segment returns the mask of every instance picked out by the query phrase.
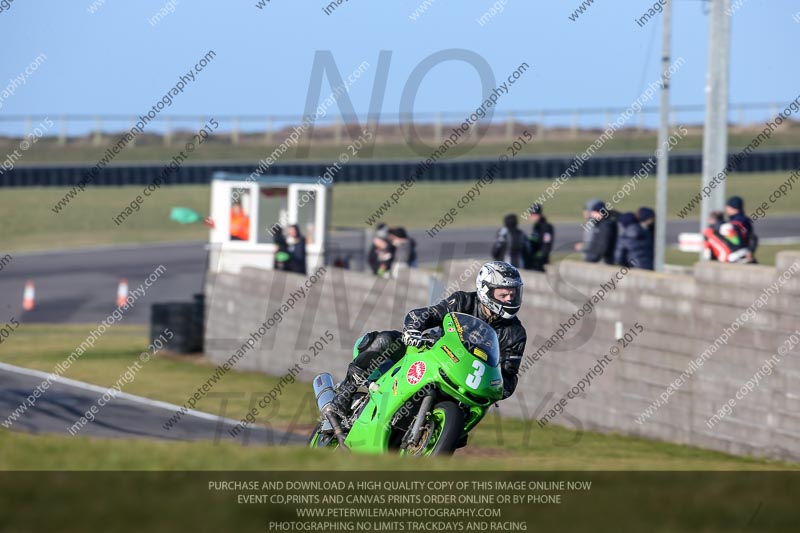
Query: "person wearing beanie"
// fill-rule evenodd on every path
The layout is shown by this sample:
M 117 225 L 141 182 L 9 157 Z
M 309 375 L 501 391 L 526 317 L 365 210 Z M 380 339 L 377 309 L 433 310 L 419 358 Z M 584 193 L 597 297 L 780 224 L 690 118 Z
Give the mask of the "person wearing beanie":
M 528 244 L 524 234 L 518 227 L 517 215 L 509 214 L 503 218 L 503 226 L 498 232 L 494 243 L 492 247 L 491 254 L 494 260 L 506 262 L 520 269 L 523 265 L 523 259 L 528 253 Z
M 651 208 L 643 206 L 638 209 L 637 216 L 640 225 L 647 233 L 655 248 L 655 211 Z
M 615 250 L 615 263 L 629 268 L 654 269 L 654 247 L 649 234 L 642 226 L 635 213 L 630 212 L 619 215 L 619 222 L 621 229 Z
M 590 217 L 595 221 L 591 227 L 591 233 L 589 243 L 584 249 L 584 257 L 587 262 L 603 262 L 607 264 L 614 264 L 614 256 L 618 232 L 618 213 L 612 210 L 608 210 L 602 201 L 597 201 L 591 207 Z
M 758 244 L 758 238 L 754 232 L 752 221 L 744 212 L 744 200 L 739 196 L 732 196 L 727 201 L 725 210 L 731 224 L 735 230 L 740 243 L 751 252 L 751 262 L 756 263 L 754 254 Z
M 526 268 L 532 270 L 543 272 L 545 271 L 544 266 L 550 262 L 550 255 L 553 245 L 555 232 L 553 225 L 549 223 L 543 213 L 542 205 L 538 204 L 533 204 L 529 210 L 529 219 L 533 222 L 532 231 L 528 239 L 528 253 L 526 261 Z
M 744 208 L 744 203 L 743 199 L 739 196 L 731 196 L 727 201 L 726 206 L 730 208 L 736 212 L 741 212 Z M 731 210 L 728 210 L 728 213 L 731 214 Z

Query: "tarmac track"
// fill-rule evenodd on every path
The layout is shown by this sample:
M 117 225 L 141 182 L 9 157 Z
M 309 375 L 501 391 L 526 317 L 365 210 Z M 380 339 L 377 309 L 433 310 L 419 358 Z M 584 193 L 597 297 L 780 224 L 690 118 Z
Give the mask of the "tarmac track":
M 109 438 L 149 438 L 179 441 L 211 440 L 216 442 L 231 441 L 252 445 L 297 445 L 307 443 L 307 437 L 293 433 L 255 426 L 233 438 L 228 433 L 239 421 L 197 411 L 186 413 L 180 421 L 168 430 L 162 426 L 181 407 L 128 394 L 123 392 L 103 406 L 98 408 L 95 418 L 77 431 L 76 435 Z M 0 363 L 0 427 L 9 422 L 8 417 L 23 404 L 29 407 L 15 420 L 11 421 L 8 429 L 36 434 L 52 434 L 71 435 L 69 429 L 107 392 L 105 388 L 62 378 L 52 382 L 39 398 L 32 398 L 30 407 L 28 399 L 32 392 L 48 377 L 47 373 L 22 368 Z

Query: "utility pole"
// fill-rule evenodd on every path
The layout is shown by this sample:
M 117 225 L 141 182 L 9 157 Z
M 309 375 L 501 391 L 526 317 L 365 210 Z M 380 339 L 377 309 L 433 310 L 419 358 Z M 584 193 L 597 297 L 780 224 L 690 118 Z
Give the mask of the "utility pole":
M 671 50 L 671 26 L 672 0 L 667 0 L 663 10 L 661 73 L 660 117 L 658 136 L 657 161 L 656 223 L 655 234 L 655 271 L 664 271 L 666 240 L 667 196 L 668 163 L 669 159 L 668 143 L 669 129 L 669 94 Z
M 727 164 L 728 120 L 729 55 L 730 47 L 730 0 L 710 0 L 708 54 L 708 63 L 705 88 L 706 96 L 706 117 L 703 144 L 702 187 L 709 187 L 713 178 L 723 171 Z M 709 214 L 713 211 L 723 209 L 725 204 L 725 181 L 721 181 L 711 191 L 708 197 L 703 196 L 700 225 L 701 233 L 706 226 Z

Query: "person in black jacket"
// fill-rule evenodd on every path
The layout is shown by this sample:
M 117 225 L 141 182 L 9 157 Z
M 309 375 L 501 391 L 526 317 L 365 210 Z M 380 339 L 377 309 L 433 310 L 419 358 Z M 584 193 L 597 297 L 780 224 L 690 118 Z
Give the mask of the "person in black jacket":
M 637 216 L 640 226 L 647 232 L 650 239 L 653 243 L 653 248 L 655 248 L 655 211 L 651 208 L 643 206 L 638 209 Z
M 517 216 L 513 214 L 509 214 L 504 217 L 504 226 L 498 231 L 496 239 L 492 247 L 491 254 L 495 261 L 503 261 L 519 268 L 523 267 L 523 258 L 527 256 L 528 252 L 528 245 L 527 240 L 523 232 L 518 229 L 518 223 Z
M 283 228 L 277 224 L 269 229 L 272 233 L 273 242 L 277 247 L 274 260 L 274 270 L 289 271 L 290 269 L 290 264 L 291 256 L 288 252 L 288 246 L 286 238 L 283 233 Z
M 531 233 L 528 239 L 529 243 L 528 253 L 526 263 L 526 268 L 537 271 L 544 272 L 544 266 L 549 263 L 550 254 L 553 246 L 554 237 L 555 233 L 553 225 L 549 223 L 543 213 L 541 204 L 533 204 L 529 210 L 529 219 L 534 222 Z
M 612 210 L 608 211 L 602 202 L 598 202 L 592 207 L 591 216 L 595 222 L 587 247 L 584 251 L 584 256 L 587 262 L 604 262 L 607 264 L 614 264 L 614 255 L 618 232 L 618 213 Z
M 744 202 L 742 198 L 738 196 L 731 196 L 727 202 L 725 209 L 729 218 L 729 222 L 735 229 L 741 244 L 750 251 L 750 255 L 749 262 L 756 263 L 755 254 L 758 244 L 758 238 L 754 232 L 752 219 L 744 213 Z
M 417 267 L 416 241 L 409 235 L 404 227 L 396 227 L 388 230 L 388 234 L 387 238 L 395 249 L 394 261 L 404 263 L 411 267 Z
M 394 261 L 395 252 L 395 248 L 391 243 L 389 239 L 389 231 L 387 227 L 383 226 L 376 230 L 372 240 L 372 245 L 368 253 L 367 261 L 373 273 L 380 277 L 389 277 L 391 274 L 391 268 Z
M 346 417 L 350 417 L 352 397 L 356 390 L 365 383 L 370 374 L 388 360 L 396 364 L 405 354 L 406 346 L 423 346 L 423 334 L 425 330 L 441 326 L 444 316 L 449 312 L 465 313 L 484 320 L 493 327 L 498 336 L 500 351 L 500 367 L 502 373 L 505 399 L 512 395 L 519 379 L 517 375 L 527 339 L 526 332 L 516 315 L 522 304 L 522 279 L 517 269 L 508 263 L 495 261 L 483 265 L 476 279 L 476 292 L 457 291 L 434 306 L 411 310 L 405 318 L 403 332 L 394 331 L 370 332 L 360 338 L 357 347 L 358 355 L 348 367 L 346 376 L 334 401 L 335 408 Z
M 288 227 L 286 240 L 287 246 L 286 250 L 290 257 L 288 264 L 288 270 L 294 272 L 306 274 L 306 245 L 305 236 L 303 236 L 298 225 L 294 224 Z
M 629 268 L 638 268 L 652 270 L 654 269 L 654 250 L 653 243 L 648 232 L 642 227 L 637 219 L 636 214 L 631 212 L 623 214 L 619 218 L 619 222 L 622 227 L 616 246 L 615 255 L 615 263 Z

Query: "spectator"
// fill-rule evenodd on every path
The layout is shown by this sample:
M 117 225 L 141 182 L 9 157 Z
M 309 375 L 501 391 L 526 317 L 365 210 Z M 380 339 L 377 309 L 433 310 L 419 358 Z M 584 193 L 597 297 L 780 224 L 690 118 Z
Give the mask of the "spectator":
M 249 233 L 250 219 L 245 213 L 240 202 L 237 202 L 231 205 L 230 224 L 230 239 L 238 241 L 249 241 Z
M 653 244 L 653 249 L 655 246 L 655 211 L 648 207 L 640 207 L 637 214 L 639 223 L 643 229 L 647 232 L 650 239 Z
M 333 264 L 334 267 L 349 270 L 350 268 L 350 256 L 340 256 L 342 255 L 334 257 Z
M 554 227 L 547 220 L 543 213 L 542 206 L 538 204 L 533 204 L 529 210 L 529 218 L 533 223 L 532 231 L 528 239 L 529 243 L 528 256 L 526 262 L 526 268 L 532 270 L 544 272 L 544 265 L 549 264 L 550 254 L 553 246 L 554 238 Z
M 416 241 L 408 235 L 406 229 L 402 227 L 390 228 L 388 234 L 388 240 L 395 248 L 395 253 L 394 260 L 395 264 L 405 264 L 411 267 L 416 267 Z
M 726 204 L 726 212 L 729 218 L 729 222 L 735 229 L 739 242 L 734 244 L 745 246 L 751 253 L 750 262 L 756 263 L 755 254 L 758 244 L 758 238 L 754 232 L 752 221 L 744 212 L 744 202 L 742 198 L 738 196 L 732 196 Z
M 372 237 L 377 237 L 386 240 L 388 239 L 388 233 L 389 229 L 387 225 L 381 222 L 375 226 L 375 231 Z
M 615 263 L 629 268 L 654 269 L 654 244 L 647 230 L 643 228 L 636 215 L 632 212 L 622 214 L 619 218 L 619 222 L 622 229 L 615 248 Z
M 593 221 L 591 234 L 589 242 L 584 251 L 584 257 L 587 262 L 598 262 L 602 261 L 608 264 L 614 264 L 614 255 L 618 232 L 617 224 L 618 220 L 618 213 L 612 210 L 608 211 L 602 201 L 598 201 L 592 206 L 590 214 Z
M 527 240 L 523 232 L 518 229 L 518 223 L 517 216 L 513 214 L 509 214 L 504 217 L 504 226 L 498 231 L 496 239 L 492 247 L 491 253 L 494 260 L 507 262 L 517 268 L 521 268 L 523 264 L 523 258 L 528 254 L 527 244 Z
M 291 256 L 288 252 L 288 246 L 286 238 L 283 233 L 282 227 L 277 224 L 271 228 L 273 241 L 277 248 L 275 256 L 275 263 L 274 268 L 277 270 L 288 271 L 290 268 L 290 264 Z
M 721 211 L 712 211 L 709 215 L 708 224 L 715 227 L 717 229 L 726 222 L 724 213 Z
M 724 213 L 721 211 L 712 211 L 709 215 L 707 222 L 707 226 L 703 232 L 704 239 L 703 250 L 703 259 L 708 260 L 717 261 L 723 254 L 726 258 L 730 251 L 728 244 L 719 234 L 720 227 L 725 223 Z M 718 238 L 723 240 L 717 243 Z
M 393 245 L 388 241 L 388 231 L 385 226 L 376 231 L 372 241 L 372 245 L 368 254 L 368 262 L 374 274 L 380 277 L 389 277 L 394 257 L 395 250 Z
M 723 213 L 719 211 L 715 211 L 710 214 L 707 227 L 704 231 L 704 246 L 703 255 L 704 259 L 730 263 L 747 263 L 752 262 L 752 253 L 742 242 L 737 229 L 732 223 L 725 221 Z
M 591 210 L 594 205 L 599 202 L 602 203 L 601 199 L 595 198 L 590 198 L 584 205 L 583 213 L 584 223 L 582 227 L 583 229 L 582 242 L 576 243 L 574 249 L 579 252 L 584 251 L 587 247 L 591 238 L 592 230 L 595 221 L 591 217 Z
M 306 274 L 306 245 L 305 238 L 302 234 L 298 225 L 294 224 L 288 227 L 286 240 L 287 244 L 287 252 L 290 256 L 288 268 L 289 271 Z

